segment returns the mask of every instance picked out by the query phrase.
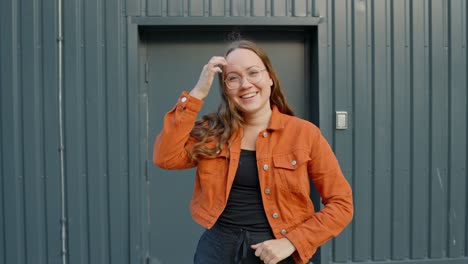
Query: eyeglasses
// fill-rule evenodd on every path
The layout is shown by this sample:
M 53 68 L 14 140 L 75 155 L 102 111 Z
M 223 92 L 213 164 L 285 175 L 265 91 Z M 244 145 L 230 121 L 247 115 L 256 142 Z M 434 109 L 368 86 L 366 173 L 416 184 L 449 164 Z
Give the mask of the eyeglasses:
M 229 90 L 235 90 L 240 88 L 243 84 L 244 80 L 242 76 L 236 73 L 229 73 L 226 77 L 224 81 L 226 85 Z M 255 84 L 261 82 L 263 76 L 262 72 L 267 70 L 256 66 L 254 66 L 249 68 L 246 74 L 245 79 L 249 82 Z

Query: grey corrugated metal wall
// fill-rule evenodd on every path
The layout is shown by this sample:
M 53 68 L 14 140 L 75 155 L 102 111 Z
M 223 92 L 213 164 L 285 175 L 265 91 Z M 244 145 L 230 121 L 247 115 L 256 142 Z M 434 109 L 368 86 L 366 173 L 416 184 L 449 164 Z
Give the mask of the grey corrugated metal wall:
M 136 172 L 130 176 L 129 169 L 131 144 L 137 144 L 138 140 L 128 136 L 126 65 L 126 24 L 123 1 L 64 1 L 63 25 L 64 29 L 64 116 L 66 200 L 67 252 L 61 252 L 60 228 L 61 218 L 60 157 L 59 153 L 58 50 L 57 38 L 58 18 L 57 1 L 0 0 L 0 21 L 1 141 L 0 162 L 1 168 L 0 263 L 62 263 L 61 254 L 67 254 L 69 263 L 130 263 L 130 224 L 129 180 L 139 177 Z
M 354 188 L 356 209 L 354 221 L 337 239 L 323 247 L 322 263 L 367 262 L 423 263 L 430 260 L 434 263 L 466 263 L 468 259 L 467 132 L 467 3 L 463 0 L 395 0 L 391 1 L 351 0 L 254 1 L 240 0 L 225 1 L 189 0 L 172 1 L 152 0 L 76 0 L 64 2 L 64 113 L 67 245 L 68 263 L 140 263 L 146 253 L 144 219 L 145 180 L 144 173 L 146 147 L 152 140 L 145 137 L 140 105 L 145 99 L 138 87 L 138 63 L 137 28 L 132 19 L 137 18 L 149 25 L 202 23 L 225 23 L 221 18 L 244 17 L 263 23 L 276 23 L 277 19 L 299 24 L 312 16 L 323 16 L 318 28 L 319 52 L 320 127 L 333 145 L 345 173 Z M 0 160 L 0 263 L 61 263 L 60 218 L 60 175 L 57 55 L 57 1 L 7 0 L 0 2 L 0 83 L 1 87 Z M 350 112 L 350 129 L 342 131 L 334 130 L 334 110 Z
M 465 1 L 334 1 L 328 13 L 328 42 L 334 47 L 328 51 L 328 87 L 332 92 L 332 107 L 321 108 L 321 125 L 326 129 L 332 126 L 328 123 L 332 116 L 324 111 L 346 110 L 351 113 L 351 129 L 346 131 L 336 131 L 332 134 L 335 150 L 346 174 L 351 180 L 355 194 L 356 212 L 352 227 L 336 240 L 333 260 L 337 262 L 350 261 L 436 260 L 440 263 L 467 263 L 467 256 L 467 163 L 467 83 L 466 22 L 467 6 Z M 321 85 L 320 92 L 327 89 Z
M 1 118 L 0 131 L 0 238 L 0 263 L 60 263 L 60 178 L 58 144 L 57 66 L 56 23 L 56 8 L 54 2 L 21 1 L 0 1 L 0 114 Z
M 128 93 L 126 75 L 126 21 L 123 11 L 126 4 L 122 1 L 88 0 L 64 1 L 63 21 L 64 25 L 64 102 L 65 113 L 64 118 L 66 169 L 66 186 L 68 245 L 68 258 L 70 263 L 130 263 L 130 194 L 129 181 L 138 179 L 139 173 L 129 173 L 133 155 L 138 158 L 131 146 L 138 144 L 138 138 L 129 138 Z
M 334 261 L 381 261 L 419 259 L 440 259 L 440 263 L 449 263 L 449 258 L 458 259 L 458 263 L 467 263 L 467 155 L 467 83 L 466 22 L 467 6 L 465 1 L 334 1 L 328 16 L 328 41 L 333 47 L 328 54 L 328 87 L 332 92 L 332 107 L 321 108 L 321 121 L 331 120 L 330 110 L 345 110 L 351 113 L 351 129 L 330 134 L 344 171 L 352 183 L 355 195 L 356 211 L 352 227 L 335 242 Z M 323 129 L 332 126 L 328 123 L 321 122 Z M 320 92 L 327 90 L 321 85 Z

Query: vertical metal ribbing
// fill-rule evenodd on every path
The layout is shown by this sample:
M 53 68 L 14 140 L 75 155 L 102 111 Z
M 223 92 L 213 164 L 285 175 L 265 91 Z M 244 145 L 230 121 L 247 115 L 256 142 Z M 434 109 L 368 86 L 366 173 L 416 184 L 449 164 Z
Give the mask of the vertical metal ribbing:
M 62 244 L 61 248 L 62 264 L 67 264 L 67 228 L 66 207 L 65 184 L 64 161 L 64 133 L 63 110 L 63 58 L 62 49 L 63 43 L 62 20 L 62 0 L 58 0 L 58 39 L 57 37 L 58 45 L 58 84 L 59 116 L 59 142 L 60 164 L 61 197 L 61 219 L 60 223 L 61 229 L 61 240 Z

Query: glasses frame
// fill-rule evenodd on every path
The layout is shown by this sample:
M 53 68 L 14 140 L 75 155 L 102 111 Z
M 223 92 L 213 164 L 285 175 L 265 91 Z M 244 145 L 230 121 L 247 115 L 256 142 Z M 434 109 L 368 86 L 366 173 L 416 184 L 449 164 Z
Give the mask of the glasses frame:
M 238 75 L 240 78 L 240 82 L 238 87 L 234 88 L 230 88 L 230 87 L 227 82 L 227 76 L 225 77 L 223 81 L 225 84 L 227 89 L 230 90 L 236 90 L 243 86 L 245 80 L 247 80 L 249 83 L 256 84 L 262 81 L 263 79 L 263 72 L 268 70 L 265 68 L 261 69 L 259 69 L 259 71 L 261 75 L 258 81 L 257 79 L 255 82 L 250 80 L 248 75 L 242 74 L 243 75 L 235 74 Z M 251 69 L 252 67 L 261 68 L 257 66 L 253 66 L 249 68 Z

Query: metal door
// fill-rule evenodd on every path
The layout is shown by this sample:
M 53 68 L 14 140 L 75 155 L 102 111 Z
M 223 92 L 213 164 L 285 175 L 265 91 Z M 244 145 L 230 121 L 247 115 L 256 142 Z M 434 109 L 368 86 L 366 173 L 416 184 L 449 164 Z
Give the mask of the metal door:
M 192 31 L 148 31 L 143 34 L 144 53 L 146 57 L 146 80 L 148 99 L 148 159 L 151 160 L 154 139 L 161 129 L 164 114 L 174 106 L 181 92 L 185 90 L 190 91 L 197 81 L 203 65 L 214 55 L 222 55 L 228 43 L 226 40 L 229 33 L 225 31 Z M 192 220 L 189 210 L 189 203 L 192 195 L 195 173 L 194 169 L 179 171 L 169 171 L 160 169 L 151 164 L 148 167 L 148 194 L 147 201 L 148 233 L 149 263 L 192 263 L 194 250 L 203 229 Z M 290 31 L 276 31 L 268 32 L 250 31 L 242 34 L 254 40 L 265 49 L 278 73 L 289 102 L 293 107 L 297 116 L 307 118 L 310 102 L 310 84 L 307 63 L 309 63 L 308 42 L 304 32 Z M 218 81 L 216 78 L 212 91 L 206 99 L 200 115 L 216 110 L 219 100 Z

